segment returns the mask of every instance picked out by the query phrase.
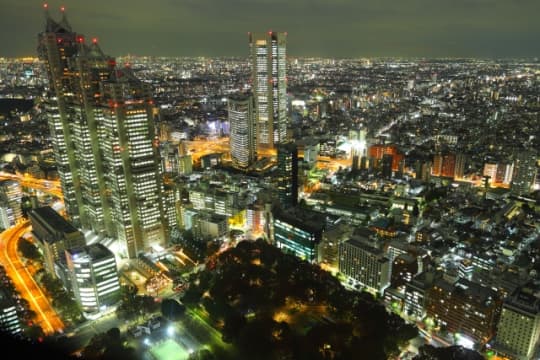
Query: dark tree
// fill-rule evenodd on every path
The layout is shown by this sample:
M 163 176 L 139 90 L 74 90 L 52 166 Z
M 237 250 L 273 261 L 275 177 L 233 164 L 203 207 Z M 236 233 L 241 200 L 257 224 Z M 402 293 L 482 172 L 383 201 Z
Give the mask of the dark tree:
M 41 254 L 35 245 L 30 241 L 26 239 L 21 237 L 19 240 L 18 245 L 18 249 L 25 258 L 36 261 L 41 259 L 42 258 Z
M 163 316 L 167 319 L 175 321 L 180 319 L 185 312 L 185 306 L 181 304 L 177 301 L 173 299 L 164 299 L 161 303 L 161 311 Z

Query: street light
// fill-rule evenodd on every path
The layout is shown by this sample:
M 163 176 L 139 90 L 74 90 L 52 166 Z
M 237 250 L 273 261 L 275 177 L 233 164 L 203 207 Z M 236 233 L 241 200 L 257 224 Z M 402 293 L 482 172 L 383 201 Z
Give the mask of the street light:
M 175 332 L 175 328 L 171 325 L 167 328 L 167 335 L 171 337 L 173 336 Z

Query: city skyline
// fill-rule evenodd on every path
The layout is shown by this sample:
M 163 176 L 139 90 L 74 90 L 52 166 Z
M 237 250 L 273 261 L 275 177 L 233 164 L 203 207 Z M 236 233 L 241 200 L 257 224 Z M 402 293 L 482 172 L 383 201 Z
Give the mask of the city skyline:
M 47 2 L 51 13 L 55 18 L 63 5 L 71 20 L 79 25 L 81 33 L 104 40 L 102 45 L 114 56 L 126 55 L 167 56 L 249 56 L 245 43 L 249 31 L 288 31 L 291 47 L 290 56 L 351 57 L 532 57 L 540 55 L 540 45 L 536 40 L 540 34 L 540 26 L 534 17 L 540 10 L 540 3 L 531 0 L 509 2 L 501 0 L 463 0 L 456 2 L 417 0 L 397 4 L 390 1 L 361 1 L 341 0 L 336 2 L 308 1 L 296 0 L 292 2 L 259 0 L 255 1 L 236 0 L 225 2 L 214 0 L 175 2 L 161 0 L 151 3 L 141 1 L 129 2 L 129 7 L 121 1 L 107 2 L 100 0 L 90 3 L 54 0 Z M 5 45 L 0 57 L 35 56 L 36 52 L 32 45 L 35 35 L 43 25 L 42 2 L 21 2 L 14 0 L 2 0 L 2 12 L 0 16 L 0 41 Z
M 357 58 L 288 57 L 290 29 L 250 29 L 242 44 L 249 47 L 249 57 L 215 57 L 109 56 L 108 28 L 103 38 L 73 21 L 70 10 L 44 5 L 45 26 L 31 38 L 40 58 L 0 58 L 0 343 L 9 337 L 5 347 L 25 358 L 29 347 L 46 358 L 190 360 L 199 359 L 388 359 L 419 360 L 446 359 L 531 360 L 540 358 L 540 141 L 537 128 L 540 111 L 540 60 Z M 289 12 L 280 0 L 232 0 L 225 5 L 240 20 L 243 7 L 260 10 L 265 18 Z M 125 32 L 125 46 L 161 44 L 136 36 L 134 28 L 151 37 L 151 18 L 160 15 L 162 0 L 156 0 L 155 7 Z M 491 6 L 499 10 L 498 0 L 457 0 L 457 6 Z M 200 9 L 216 0 L 182 0 L 182 5 Z M 139 0 L 133 0 L 119 15 L 135 15 Z M 337 0 L 326 7 L 343 9 L 349 0 Z M 340 25 L 326 26 L 327 34 L 342 33 Z M 233 36 L 216 35 L 225 48 Z M 412 9 L 426 0 L 407 0 Z M 203 37 L 194 39 L 203 46 L 213 46 Z M 98 14 L 84 9 L 91 22 Z M 312 0 L 311 6 L 324 6 L 320 0 Z M 522 7 L 530 0 L 514 0 Z M 105 29 L 95 21 L 91 29 Z

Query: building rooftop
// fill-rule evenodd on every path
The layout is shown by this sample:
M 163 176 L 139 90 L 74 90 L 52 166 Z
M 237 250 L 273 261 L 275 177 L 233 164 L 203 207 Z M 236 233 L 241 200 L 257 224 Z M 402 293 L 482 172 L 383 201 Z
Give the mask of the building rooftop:
M 384 253 L 381 249 L 380 249 L 373 247 L 358 239 L 353 238 L 346 241 L 346 243 L 348 243 L 363 250 L 367 251 L 373 254 L 374 255 L 383 257 Z
M 42 222 L 45 222 L 51 226 L 54 230 L 65 233 L 72 233 L 78 231 L 74 226 L 65 219 L 52 208 L 48 206 L 32 209 L 31 214 L 33 213 L 39 217 Z
M 325 215 L 317 212 L 297 207 L 290 207 L 292 208 L 283 209 L 275 213 L 275 218 L 289 223 L 298 228 L 307 230 L 313 232 L 321 232 L 325 230 L 326 226 L 326 220 Z
M 79 248 L 75 248 L 66 250 L 73 256 L 78 255 L 87 255 L 90 259 L 94 261 L 113 256 L 115 255 L 106 247 L 103 244 L 97 243 L 94 244 L 89 245 Z
M 540 297 L 538 293 L 535 293 L 533 289 L 529 287 L 522 287 L 524 288 L 519 288 L 514 291 L 511 296 L 508 297 L 505 302 L 505 307 L 508 306 L 516 308 L 526 313 L 532 314 L 536 314 L 540 313 Z

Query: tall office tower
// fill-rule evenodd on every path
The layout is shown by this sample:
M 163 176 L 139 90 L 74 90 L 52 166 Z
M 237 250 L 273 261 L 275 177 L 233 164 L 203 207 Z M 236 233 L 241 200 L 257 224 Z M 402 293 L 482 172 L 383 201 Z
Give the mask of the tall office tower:
M 126 253 L 132 258 L 152 245 L 164 241 L 166 227 L 162 223 L 163 208 L 161 200 L 162 184 L 157 151 L 154 145 L 154 131 L 151 96 L 147 86 L 133 76 L 130 70 L 118 68 L 114 59 L 103 54 L 95 39 L 88 45 L 83 36 L 72 31 L 64 13 L 61 22 L 54 21 L 46 12 L 46 28 L 39 36 L 38 52 L 47 65 L 50 87 L 47 110 L 54 151 L 62 186 L 67 213 L 75 226 L 87 228 L 119 239 Z
M 532 151 L 520 151 L 515 154 L 514 167 L 514 173 L 512 177 L 511 188 L 511 193 L 518 195 L 528 194 L 531 190 L 532 185 L 533 185 L 536 172 L 536 168 L 537 156 L 536 152 L 531 150 Z
M 534 351 L 540 339 L 540 298 L 534 294 L 533 289 L 525 287 L 526 288 L 519 288 L 505 300 L 498 325 L 496 341 L 497 345 L 497 350 L 501 349 L 513 358 L 526 359 L 532 359 L 534 355 Z
M 158 151 L 154 143 L 154 128 L 152 118 L 152 101 L 149 88 L 134 76 L 129 68 L 115 69 L 109 79 L 102 82 L 102 107 L 103 119 L 101 148 L 103 153 L 105 177 L 111 192 L 111 212 L 117 238 L 124 244 L 129 257 L 133 258 L 154 245 L 164 245 L 166 227 L 162 198 L 163 184 L 159 167 Z
M 66 259 L 75 296 L 81 306 L 84 313 L 89 314 L 95 313 L 104 310 L 108 307 L 118 302 L 120 298 L 120 285 L 116 262 L 114 254 L 103 245 L 98 243 L 80 248 L 68 249 L 65 252 Z
M 275 148 L 276 144 L 286 141 L 287 127 L 286 60 L 286 33 L 270 31 L 266 33 L 249 33 L 252 73 L 252 90 L 254 95 L 257 141 L 257 149 L 270 149 Z
M 13 180 L 4 180 L 0 182 L 0 226 L 5 229 L 16 224 L 22 217 L 21 198 L 22 200 L 22 189 L 19 183 Z
M 298 200 L 298 150 L 295 143 L 284 143 L 277 146 L 277 185 L 279 200 L 282 205 L 296 205 Z
M 48 95 L 45 100 L 45 110 L 47 114 L 50 132 L 58 173 L 60 178 L 66 211 L 75 226 L 81 226 L 82 195 L 78 167 L 76 163 L 74 147 L 75 143 L 69 126 L 73 117 L 70 113 L 67 103 L 77 97 L 70 89 L 70 85 L 76 82 L 75 74 L 70 68 L 69 59 L 73 58 L 81 44 L 83 37 L 72 31 L 64 12 L 59 23 L 50 18 L 46 8 L 46 26 L 45 31 L 39 34 L 38 52 L 40 59 L 45 61 L 49 80 Z
M 233 167 L 238 169 L 245 170 L 256 160 L 256 148 L 255 125 L 253 119 L 253 98 L 248 95 L 235 95 L 228 98 L 228 115 L 230 127 L 230 149 Z

